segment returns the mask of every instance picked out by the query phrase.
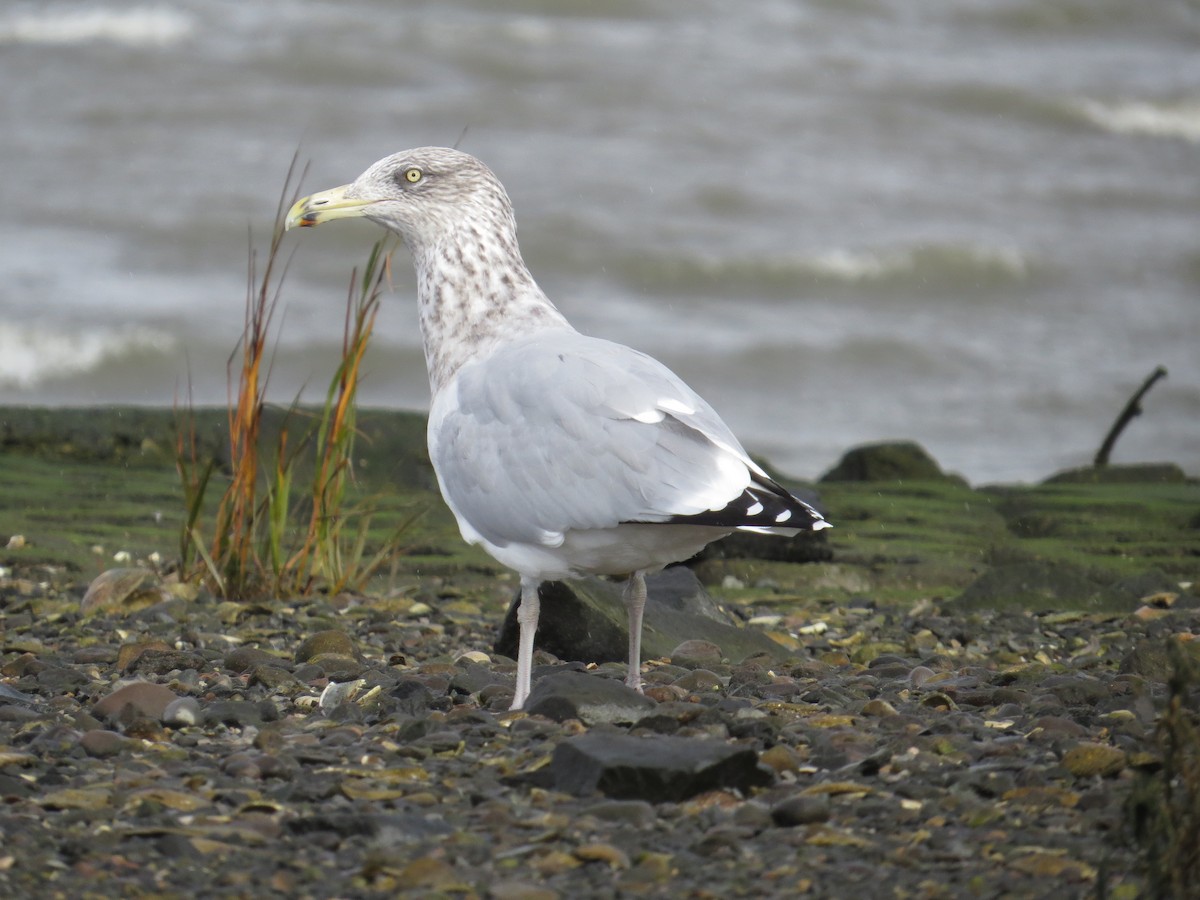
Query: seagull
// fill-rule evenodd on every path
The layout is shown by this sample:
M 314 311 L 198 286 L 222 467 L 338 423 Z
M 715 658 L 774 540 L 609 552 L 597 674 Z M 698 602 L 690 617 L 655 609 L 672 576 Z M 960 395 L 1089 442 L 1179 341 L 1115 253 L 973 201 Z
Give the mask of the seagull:
M 789 536 L 830 527 L 820 512 L 784 489 L 754 462 L 714 409 L 660 361 L 627 346 L 579 333 L 540 289 L 521 258 L 512 203 L 500 181 L 482 161 L 455 149 L 428 147 L 402 151 L 376 162 L 353 182 L 300 199 L 289 210 L 284 227 L 309 227 L 340 218 L 363 217 L 401 236 L 415 264 L 420 327 L 431 392 L 427 445 L 440 490 L 467 542 L 478 545 L 520 577 L 518 660 L 512 710 L 521 709 L 530 694 L 533 645 L 540 609 L 539 584 L 593 574 L 628 577 L 623 596 L 629 617 L 628 686 L 641 693 L 641 636 L 647 575 L 696 554 L 711 542 L 736 530 Z

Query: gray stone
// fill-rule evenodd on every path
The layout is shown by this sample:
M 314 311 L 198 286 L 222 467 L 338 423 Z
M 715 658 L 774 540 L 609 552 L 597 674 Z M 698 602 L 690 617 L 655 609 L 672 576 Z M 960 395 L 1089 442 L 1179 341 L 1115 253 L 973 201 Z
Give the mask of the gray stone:
M 719 646 L 725 657 L 735 664 L 755 654 L 766 654 L 775 660 L 789 655 L 785 649 L 758 630 L 737 627 L 686 567 L 674 567 L 647 577 L 648 596 L 642 635 L 642 658 L 668 657 L 682 642 L 693 639 L 708 641 Z M 545 582 L 540 589 L 541 611 L 535 645 L 561 659 L 600 663 L 626 661 L 628 649 L 627 616 L 622 594 L 622 585 L 593 577 L 571 582 Z M 519 594 L 510 606 L 494 651 L 515 659 L 518 634 L 516 616 Z
M 571 671 L 563 671 L 546 675 L 535 682 L 524 708 L 531 715 L 540 715 L 559 721 L 578 719 L 589 725 L 605 723 L 634 723 L 656 707 L 654 701 L 629 688 L 622 682 L 600 676 Z
M 651 803 L 678 802 L 704 792 L 719 789 L 747 790 L 772 783 L 772 773 L 760 766 L 754 750 L 709 740 L 673 737 L 637 737 L 621 734 L 593 731 L 559 743 L 550 762 L 537 776 L 547 787 L 581 796 L 598 792 L 615 799 L 640 799 Z

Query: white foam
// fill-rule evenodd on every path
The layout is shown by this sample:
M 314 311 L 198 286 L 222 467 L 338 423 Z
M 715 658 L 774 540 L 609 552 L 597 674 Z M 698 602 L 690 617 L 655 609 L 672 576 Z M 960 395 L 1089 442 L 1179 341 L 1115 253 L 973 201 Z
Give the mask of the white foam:
M 68 331 L 60 327 L 42 326 L 30 323 L 0 323 L 0 387 L 28 389 L 48 381 L 93 370 L 108 360 L 132 353 L 149 350 L 163 352 L 170 350 L 174 344 L 173 337 L 144 326 L 91 329 L 84 331 Z
M 1013 278 L 1023 278 L 1028 274 L 1029 264 L 1020 251 L 1012 247 L 972 244 L 959 245 L 925 245 L 903 250 L 873 251 L 860 251 L 838 248 L 813 256 L 808 262 L 808 268 L 824 277 L 851 282 L 879 281 L 890 277 L 912 273 L 924 266 L 941 261 L 943 265 L 957 262 L 961 266 L 999 271 Z
M 0 18 L 0 44 L 75 45 L 102 41 L 130 46 L 166 46 L 179 42 L 194 31 L 194 20 L 189 16 L 167 8 L 155 7 L 73 9 L 66 7 L 53 7 L 44 11 L 15 14 Z
M 1191 142 L 1200 142 L 1200 101 L 1180 102 L 1156 102 L 1140 101 L 1106 102 L 1089 99 L 1081 99 L 1074 102 L 1074 109 L 1092 124 L 1114 133 L 1181 138 Z

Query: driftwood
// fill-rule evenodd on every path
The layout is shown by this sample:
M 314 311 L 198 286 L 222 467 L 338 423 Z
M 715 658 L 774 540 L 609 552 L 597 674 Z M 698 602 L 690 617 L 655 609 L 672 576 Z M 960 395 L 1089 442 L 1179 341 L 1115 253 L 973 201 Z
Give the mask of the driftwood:
M 1160 365 L 1149 376 L 1129 400 L 1113 424 L 1096 454 L 1093 465 L 1098 468 L 1107 467 L 1111 452 L 1119 436 L 1131 420 L 1142 413 L 1140 402 L 1144 396 L 1158 380 L 1165 378 L 1168 374 L 1166 368 Z

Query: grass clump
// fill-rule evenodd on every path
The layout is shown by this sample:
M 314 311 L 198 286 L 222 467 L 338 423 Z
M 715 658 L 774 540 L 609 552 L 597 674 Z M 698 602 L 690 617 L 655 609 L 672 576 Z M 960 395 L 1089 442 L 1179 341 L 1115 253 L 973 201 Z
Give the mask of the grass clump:
M 361 277 L 354 271 L 347 298 L 341 361 L 330 382 L 319 417 L 301 408 L 297 399 L 285 410 L 279 427 L 264 427 L 272 332 L 285 266 L 279 271 L 284 214 L 297 197 L 289 191 L 295 168 L 293 161 L 276 214 L 276 222 L 262 275 L 257 275 L 256 254 L 251 249 L 245 319 L 241 340 L 229 360 L 228 467 L 209 530 L 204 526 L 217 467 L 216 460 L 201 461 L 197 449 L 195 422 L 189 403 L 176 428 L 176 466 L 183 488 L 185 512 L 180 537 L 181 568 L 221 596 L 234 599 L 303 595 L 319 589 L 333 593 L 360 589 L 399 549 L 398 538 L 415 516 L 402 520 L 391 537 L 369 547 L 370 525 L 377 500 L 352 496 L 357 399 L 363 364 L 385 282 L 390 272 L 390 255 L 383 240 L 374 244 Z M 298 490 L 298 481 L 311 468 L 308 491 Z
M 1139 849 L 1148 895 L 1158 899 L 1195 897 L 1200 881 L 1200 662 L 1176 639 L 1169 642 L 1172 670 L 1168 683 L 1168 700 L 1155 729 L 1156 754 L 1161 761 L 1140 774 L 1126 804 L 1126 828 Z

